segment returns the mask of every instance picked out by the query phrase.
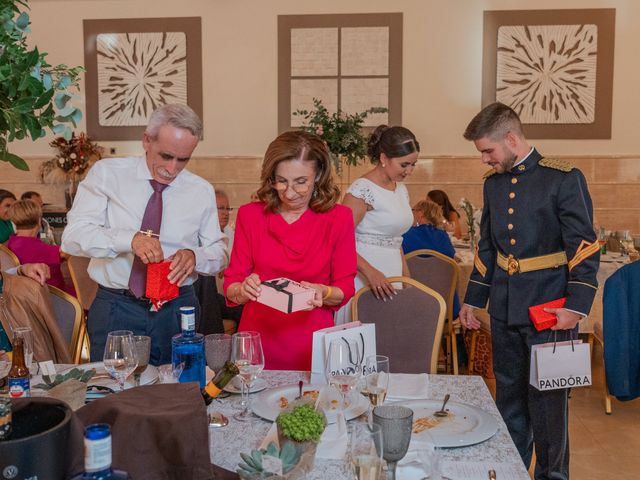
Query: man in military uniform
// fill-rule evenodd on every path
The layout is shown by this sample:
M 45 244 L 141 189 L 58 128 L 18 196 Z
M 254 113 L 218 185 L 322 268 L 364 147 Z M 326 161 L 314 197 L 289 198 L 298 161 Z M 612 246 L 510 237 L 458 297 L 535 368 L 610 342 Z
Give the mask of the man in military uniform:
M 540 391 L 529 385 L 530 346 L 552 340 L 550 330 L 538 332 L 529 319 L 527 308 L 566 296 L 565 308 L 546 309 L 557 315 L 557 324 L 551 330 L 576 330 L 580 319 L 589 313 L 597 288 L 596 274 L 599 262 L 599 248 L 592 224 L 592 204 L 584 175 L 567 162 L 545 158 L 527 143 L 517 113 L 502 103 L 492 103 L 477 114 L 469 124 L 464 134 L 465 139 L 473 141 L 484 163 L 493 168 L 485 176 L 480 240 L 460 317 L 463 327 L 477 329 L 480 325 L 473 312 L 475 308 L 484 308 L 488 300 L 491 319 L 493 359 L 497 390 L 496 403 L 525 464 L 529 467 L 534 441 L 536 450 L 535 479 L 569 479 L 568 389 Z

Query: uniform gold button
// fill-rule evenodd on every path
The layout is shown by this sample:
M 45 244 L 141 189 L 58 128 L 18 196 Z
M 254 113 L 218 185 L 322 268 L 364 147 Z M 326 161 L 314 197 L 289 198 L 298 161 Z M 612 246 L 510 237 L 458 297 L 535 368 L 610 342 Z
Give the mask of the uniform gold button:
M 510 243 L 512 246 L 516 244 L 516 240 L 515 239 L 512 239 L 511 238 Z
M 526 165 L 522 165 L 522 164 L 518 166 L 518 170 L 520 171 L 524 171 L 526 167 L 524 166 Z
M 513 224 L 508 224 L 507 228 L 509 229 L 507 230 L 512 230 L 513 228 Z
M 510 215 L 514 213 L 514 209 L 513 208 L 510 208 L 509 207 L 508 212 Z
M 514 184 L 518 183 L 517 177 L 516 179 L 515 177 L 511 179 L 511 183 Z
M 514 199 L 516 195 L 515 194 L 514 192 L 510 192 L 509 194 L 509 198 L 512 199 Z

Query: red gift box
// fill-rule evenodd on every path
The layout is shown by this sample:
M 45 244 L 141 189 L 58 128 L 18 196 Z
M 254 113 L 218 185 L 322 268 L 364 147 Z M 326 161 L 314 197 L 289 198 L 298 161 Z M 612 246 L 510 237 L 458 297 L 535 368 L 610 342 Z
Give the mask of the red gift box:
M 566 301 L 566 296 L 549 302 L 529 307 L 529 316 L 537 331 L 541 331 L 549 328 L 557 324 L 557 316 L 553 313 L 544 311 L 545 308 L 563 308 Z
M 171 260 L 157 263 L 151 263 L 147 265 L 146 295 L 150 300 L 156 311 L 160 309 L 164 303 L 173 299 L 179 295 L 179 288 L 177 284 L 171 284 L 167 278 L 170 272 Z

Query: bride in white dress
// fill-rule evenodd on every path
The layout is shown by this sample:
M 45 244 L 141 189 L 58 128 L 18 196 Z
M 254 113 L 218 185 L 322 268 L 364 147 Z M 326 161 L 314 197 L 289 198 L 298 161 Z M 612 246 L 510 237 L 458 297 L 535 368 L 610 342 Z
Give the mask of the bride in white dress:
M 412 226 L 413 216 L 408 191 L 402 181 L 411 174 L 416 164 L 420 148 L 417 140 L 411 131 L 403 127 L 380 125 L 371 135 L 368 145 L 368 154 L 374 168 L 352 183 L 344 197 L 343 204 L 351 208 L 354 216 L 356 243 L 358 257 L 357 264 L 358 274 L 355 280 L 356 292 L 365 285 L 372 286 L 373 294 L 380 300 L 391 300 L 395 294 L 395 287 L 387 281 L 386 277 L 405 275 L 409 274 L 401 247 L 403 234 Z M 337 312 L 335 319 L 337 325 L 351 321 L 351 304 L 349 303 Z

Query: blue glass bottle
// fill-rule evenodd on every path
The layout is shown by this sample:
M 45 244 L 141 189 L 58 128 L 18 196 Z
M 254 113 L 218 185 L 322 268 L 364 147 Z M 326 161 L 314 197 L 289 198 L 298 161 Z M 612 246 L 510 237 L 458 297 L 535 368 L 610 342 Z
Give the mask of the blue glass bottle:
M 182 333 L 173 336 L 172 341 L 172 362 L 174 366 L 182 363 L 184 366 L 181 374 L 179 378 L 179 382 L 198 382 L 202 389 L 205 385 L 205 368 L 206 362 L 205 358 L 204 335 L 195 332 L 195 307 L 180 307 Z
M 85 450 L 85 472 L 74 477 L 73 480 L 130 480 L 130 476 L 126 472 L 119 470 L 115 470 L 111 468 L 112 456 L 112 450 L 110 426 L 107 424 L 93 424 L 85 427 L 85 436 L 84 440 Z

